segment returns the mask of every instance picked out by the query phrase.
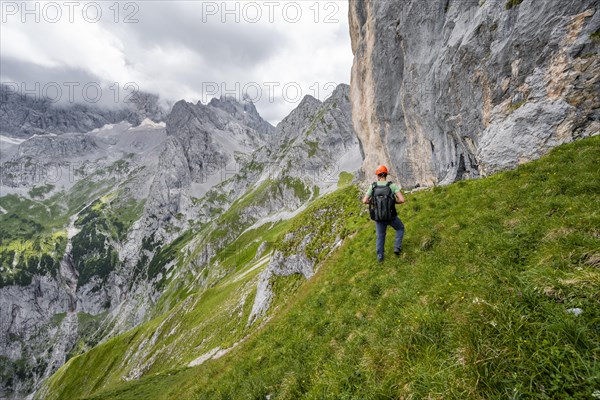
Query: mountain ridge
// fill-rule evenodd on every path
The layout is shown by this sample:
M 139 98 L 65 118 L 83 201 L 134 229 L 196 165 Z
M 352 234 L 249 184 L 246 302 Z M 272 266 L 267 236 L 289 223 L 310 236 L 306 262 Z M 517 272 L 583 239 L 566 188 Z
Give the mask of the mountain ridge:
M 597 249 L 598 137 L 599 132 L 600 66 L 597 35 L 600 19 L 594 1 L 415 1 L 401 2 L 351 1 L 349 15 L 354 61 L 350 86 L 341 84 L 323 101 L 307 95 L 275 128 L 263 119 L 252 102 L 225 96 L 205 103 L 176 102 L 167 115 L 154 95 L 141 95 L 133 109 L 101 110 L 84 104 L 58 110 L 48 102 L 13 96 L 2 104 L 0 227 L 0 396 L 51 398 L 319 398 L 426 397 L 455 398 L 589 396 L 597 383 Z M 375 266 L 372 224 L 360 200 L 375 165 L 388 164 L 394 180 L 409 188 L 435 187 L 429 190 L 407 194 L 408 202 L 400 210 L 407 227 L 405 254 Z M 61 179 L 48 180 L 47 171 L 61 170 Z

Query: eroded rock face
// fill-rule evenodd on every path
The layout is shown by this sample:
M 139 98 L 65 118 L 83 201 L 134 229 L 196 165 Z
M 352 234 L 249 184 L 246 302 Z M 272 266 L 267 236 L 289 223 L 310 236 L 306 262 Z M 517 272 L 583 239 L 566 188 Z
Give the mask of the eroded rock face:
M 220 100 L 214 99 L 208 105 L 196 104 L 180 101 L 175 104 L 166 122 L 167 138 L 159 156 L 157 172 L 153 178 L 149 196 L 145 207 L 144 228 L 144 237 L 153 234 L 157 237 L 169 241 L 175 238 L 162 230 L 164 224 L 170 222 L 184 229 L 188 220 L 197 218 L 197 212 L 193 207 L 192 197 L 200 198 L 213 186 L 223 181 L 226 173 L 235 174 L 239 168 L 238 158 L 242 155 L 249 154 L 266 143 L 275 128 L 259 116 L 252 102 L 240 102 L 227 98 Z M 186 216 L 179 221 L 173 217 L 180 213 Z
M 279 170 L 283 172 L 282 176 L 287 176 L 300 178 L 319 186 L 322 191 L 334 190 L 341 172 L 354 172 L 361 167 L 362 155 L 357 137 L 352 126 L 352 113 L 349 95 L 350 89 L 348 85 L 340 84 L 333 92 L 331 96 L 322 102 L 310 96 L 306 96 L 297 108 L 278 125 L 278 145 L 284 148 L 278 150 L 282 155 Z M 290 144 L 289 150 L 285 150 L 286 143 Z
M 466 178 L 481 176 L 538 158 L 553 147 L 600 131 L 600 60 L 598 53 L 600 42 L 592 35 L 600 28 L 600 17 L 597 0 L 584 0 L 575 2 L 526 0 L 511 7 L 506 1 L 462 1 L 444 0 L 372 1 L 351 1 L 349 14 L 352 46 L 355 57 L 352 71 L 351 94 L 354 126 L 365 152 L 364 169 L 368 176 L 377 164 L 388 164 L 404 186 L 443 184 Z
M 298 249 L 296 249 L 297 253 L 287 256 L 277 250 L 273 255 L 266 269 L 263 270 L 260 275 L 255 298 L 251 312 L 248 321 L 248 325 L 252 324 L 260 317 L 266 313 L 273 299 L 274 294 L 272 288 L 272 278 L 276 276 L 289 276 L 295 274 L 302 274 L 306 279 L 310 279 L 314 274 L 314 261 L 310 260 L 304 252 L 306 244 L 311 238 L 307 236 Z

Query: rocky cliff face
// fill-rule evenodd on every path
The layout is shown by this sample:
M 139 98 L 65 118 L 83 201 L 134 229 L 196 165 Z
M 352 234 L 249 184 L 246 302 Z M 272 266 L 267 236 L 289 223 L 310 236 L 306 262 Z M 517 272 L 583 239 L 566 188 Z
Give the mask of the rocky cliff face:
M 166 126 L 171 137 L 169 153 L 174 154 L 176 147 L 185 160 L 174 161 L 172 156 L 162 157 L 174 166 L 165 166 L 164 171 L 158 175 L 182 176 L 169 184 L 175 193 L 176 182 L 185 181 L 188 188 L 185 195 L 173 203 L 171 215 L 182 212 L 186 215 L 185 219 L 192 218 L 204 223 L 210 222 L 221 213 L 228 210 L 223 203 L 223 199 L 233 202 L 259 186 L 282 182 L 294 189 L 292 194 L 284 199 L 277 190 L 250 210 L 243 210 L 241 225 L 246 221 L 246 214 L 253 223 L 259 218 L 268 216 L 276 211 L 294 211 L 311 196 L 326 192 L 336 187 L 341 171 L 352 172 L 358 169 L 362 160 L 358 141 L 352 127 L 348 85 L 340 85 L 324 103 L 308 95 L 275 129 L 264 131 L 252 130 L 250 126 L 264 126 L 264 121 L 243 116 L 244 126 L 230 121 L 224 125 L 219 120 L 220 110 L 215 110 L 216 99 L 206 106 L 177 102 Z M 156 209 L 165 209 L 167 199 L 162 199 L 162 206 Z M 238 108 L 248 106 L 238 102 Z M 158 190 L 159 194 L 170 192 L 165 190 Z M 233 110 L 233 116 L 242 114 Z M 165 178 L 156 183 L 166 182 Z
M 103 339 L 111 326 L 107 324 L 99 331 L 110 310 L 116 308 L 133 289 L 124 279 L 128 273 L 119 262 L 119 255 L 128 253 L 128 234 L 134 230 L 133 224 L 140 216 L 150 189 L 149 180 L 155 175 L 158 164 L 158 151 L 166 139 L 165 124 L 153 122 L 150 118 L 163 118 L 165 113 L 158 105 L 156 96 L 139 93 L 131 103 L 118 110 L 106 110 L 80 105 L 59 107 L 47 101 L 19 95 L 2 85 L 0 168 L 0 398 L 12 394 L 18 398 L 50 375 L 70 357 Z
M 366 154 L 363 166 L 368 174 L 378 164 L 389 164 L 404 186 L 443 184 L 465 178 L 481 176 L 538 158 L 554 146 L 582 137 L 598 134 L 600 130 L 600 41 L 599 37 L 600 15 L 597 1 L 473 0 L 390 1 L 360 0 L 350 2 L 349 18 L 354 59 L 351 88 L 354 125 Z
M 166 122 L 167 138 L 159 157 L 158 168 L 153 178 L 149 197 L 145 207 L 144 222 L 144 236 L 154 235 L 154 239 L 168 242 L 179 235 L 175 232 L 167 232 L 166 226 L 177 227 L 177 231 L 189 228 L 189 221 L 198 219 L 198 207 L 194 207 L 195 200 L 202 198 L 211 187 L 224 181 L 227 174 L 234 175 L 238 172 L 242 158 L 264 145 L 274 131 L 274 127 L 260 117 L 252 103 L 241 103 L 231 99 L 224 98 L 220 100 L 214 99 L 208 105 L 196 104 L 180 101 L 175 104 Z
M 278 145 L 282 147 L 282 155 L 279 167 L 282 176 L 290 176 L 311 181 L 325 191 L 336 187 L 340 172 L 355 172 L 358 168 L 357 162 L 362 160 L 361 149 L 351 123 L 352 113 L 349 96 L 349 86 L 341 84 L 337 87 L 329 98 L 322 102 L 310 96 L 306 96 L 298 107 L 278 125 Z

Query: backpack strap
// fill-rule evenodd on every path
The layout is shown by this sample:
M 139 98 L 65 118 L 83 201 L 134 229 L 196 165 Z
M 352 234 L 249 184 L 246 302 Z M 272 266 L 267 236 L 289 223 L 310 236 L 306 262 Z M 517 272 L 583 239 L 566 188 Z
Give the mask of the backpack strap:
M 391 186 L 393 182 L 389 181 L 388 183 L 387 181 L 387 186 L 390 187 Z
M 374 191 L 377 186 L 377 184 L 378 183 L 374 182 L 372 184 L 371 190 L 372 188 L 372 196 L 374 193 Z

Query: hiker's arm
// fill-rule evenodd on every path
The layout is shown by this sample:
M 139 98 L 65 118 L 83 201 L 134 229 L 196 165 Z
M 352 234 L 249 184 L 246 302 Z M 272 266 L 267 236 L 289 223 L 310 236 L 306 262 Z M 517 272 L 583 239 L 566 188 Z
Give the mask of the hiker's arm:
M 396 194 L 396 204 L 401 204 L 405 203 L 405 199 L 401 192 L 399 190 Z
M 369 204 L 370 198 L 370 196 L 366 195 L 365 195 L 362 201 L 363 204 Z

